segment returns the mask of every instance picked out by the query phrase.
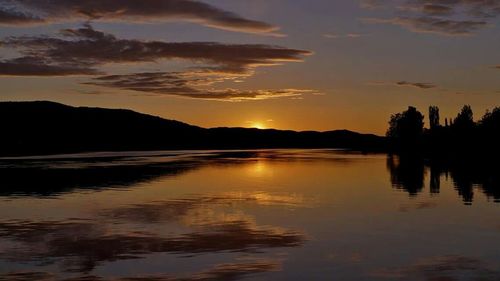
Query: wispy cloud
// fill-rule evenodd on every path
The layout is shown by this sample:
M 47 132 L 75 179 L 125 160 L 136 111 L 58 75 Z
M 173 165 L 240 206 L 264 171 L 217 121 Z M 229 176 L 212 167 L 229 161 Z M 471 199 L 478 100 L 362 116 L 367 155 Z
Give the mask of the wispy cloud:
M 102 0 L 98 1 L 78 0 L 0 0 L 0 24 L 9 25 L 36 24 L 47 24 L 61 22 L 71 22 L 83 20 L 106 21 L 151 22 L 162 22 L 176 20 L 195 22 L 207 26 L 222 29 L 243 32 L 267 34 L 276 34 L 278 27 L 261 21 L 247 19 L 239 15 L 199 1 L 191 0 L 149 0 L 146 5 L 143 0 Z
M 411 87 L 425 90 L 430 89 L 437 88 L 437 85 L 433 84 L 434 83 L 419 82 L 399 81 L 392 82 L 388 81 L 373 81 L 369 82 L 370 85 L 381 86 L 396 86 Z
M 396 85 L 401 86 L 408 86 L 417 88 L 422 89 L 430 89 L 438 87 L 434 84 L 430 83 L 414 82 L 402 81 L 398 81 L 396 84 Z
M 200 99 L 223 100 L 233 101 L 254 100 L 288 97 L 297 97 L 307 93 L 314 93 L 310 90 L 288 89 L 268 89 L 242 90 L 230 88 L 218 89 L 213 87 L 214 84 L 229 81 L 241 82 L 253 75 L 258 67 L 279 65 L 288 62 L 301 62 L 305 56 L 311 55 L 310 51 L 258 44 L 230 44 L 211 42 L 180 42 L 148 41 L 118 38 L 113 35 L 96 30 L 88 24 L 81 28 L 61 30 L 60 36 L 31 36 L 9 37 L 0 42 L 3 47 L 14 49 L 23 56 L 19 58 L 0 60 L 0 75 L 19 76 L 37 76 L 41 77 L 77 75 L 92 75 L 96 77 L 83 84 L 123 90 L 127 90 L 156 95 L 169 95 Z M 182 60 L 191 65 L 187 70 L 165 72 L 161 71 L 123 74 L 118 75 L 106 74 L 99 70 L 104 66 L 112 64 L 131 64 L 164 63 L 172 60 Z
M 436 16 L 440 16 L 449 15 L 453 13 L 453 7 L 437 4 L 424 4 L 421 8 L 422 12 L 424 12 L 426 14 Z
M 52 64 L 40 58 L 28 56 L 19 58 L 0 61 L 0 76 L 31 76 L 38 77 L 61 76 L 86 75 L 96 75 L 101 73 L 93 68 L 85 67 L 81 67 L 74 65 Z
M 482 29 L 493 25 L 493 19 L 500 16 L 500 1 L 452 0 L 440 0 L 436 1 L 422 0 L 380 0 L 372 3 L 372 5 L 366 4 L 363 6 L 372 8 L 381 7 L 386 7 L 394 10 L 396 16 L 387 18 L 365 18 L 364 21 L 369 23 L 398 25 L 414 32 L 429 33 L 452 36 L 464 36 L 471 35 Z
M 384 0 L 361 0 L 361 7 L 363 8 L 370 9 L 374 9 L 379 7 L 383 5 Z
M 302 57 L 312 54 L 308 51 L 266 45 L 238 44 L 229 44 L 210 42 L 184 42 L 180 43 L 174 42 L 130 40 L 116 38 L 114 35 L 95 30 L 89 25 L 76 29 L 66 29 L 61 31 L 63 38 L 57 37 L 38 36 L 12 37 L 5 39 L 1 44 L 5 47 L 14 48 L 27 57 L 42 58 L 46 61 L 60 64 L 84 66 L 89 66 L 113 63 L 129 63 L 156 62 L 163 60 L 182 59 L 200 63 L 207 63 L 213 66 L 205 68 L 214 72 L 237 73 L 244 73 L 258 66 L 265 66 L 274 65 L 285 62 L 302 61 Z
M 364 37 L 368 35 L 366 34 L 356 33 L 338 34 L 330 33 L 326 33 L 322 35 L 324 36 L 323 37 L 330 39 L 342 39 L 340 38 L 354 39 Z
M 135 91 L 155 95 L 169 95 L 197 99 L 229 101 L 259 100 L 289 97 L 296 97 L 315 92 L 311 90 L 291 89 L 265 90 L 250 90 L 228 89 L 216 89 L 203 87 L 219 82 L 224 78 L 218 75 L 201 77 L 192 72 L 188 73 L 176 72 L 154 72 L 150 73 L 137 73 L 122 75 L 113 75 L 97 77 L 86 83 L 88 85 L 100 86 L 117 89 Z
M 390 24 L 404 27 L 414 32 L 425 33 L 431 33 L 451 36 L 462 35 L 470 35 L 474 32 L 489 25 L 486 21 L 461 21 L 444 19 L 429 17 L 419 17 L 415 18 L 409 17 L 398 17 L 387 19 L 373 18 L 366 18 L 362 20 L 369 23 L 382 24 Z
M 17 25 L 36 24 L 40 24 L 44 22 L 44 20 L 33 15 L 26 14 L 22 12 L 4 8 L 0 6 L 0 24 Z M 1 1 L 0 4 L 4 4 Z
M 145 93 L 155 95 L 169 95 L 200 99 L 237 101 L 269 99 L 287 97 L 297 97 L 314 91 L 295 89 L 268 89 L 242 90 L 230 88 L 214 88 L 214 84 L 226 81 L 241 82 L 254 74 L 257 68 L 278 65 L 289 62 L 300 62 L 313 52 L 304 50 L 261 44 L 232 44 L 213 42 L 178 42 L 152 41 L 118 38 L 112 34 L 96 30 L 88 23 L 80 28 L 61 30 L 57 36 L 26 36 L 8 37 L 0 41 L 1 47 L 15 50 L 21 57 L 0 60 L 0 76 L 36 76 L 40 77 L 82 75 L 90 75 L 95 77 L 83 84 Z M 153 72 L 128 73 L 116 75 L 102 71 L 105 66 L 121 64 L 140 64 L 146 67 L 152 63 L 161 68 Z M 161 71 L 163 64 L 174 60 L 183 62 L 187 68 L 177 71 Z M 57 1 L 36 2 L 22 1 L 27 5 L 51 5 Z M 124 1 L 130 3 L 135 1 Z

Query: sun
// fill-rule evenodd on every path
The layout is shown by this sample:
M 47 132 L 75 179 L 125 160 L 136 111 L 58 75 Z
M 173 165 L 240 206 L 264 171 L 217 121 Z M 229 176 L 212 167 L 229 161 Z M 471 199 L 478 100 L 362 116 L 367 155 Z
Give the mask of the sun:
M 252 122 L 250 126 L 253 128 L 260 129 L 264 129 L 266 128 L 264 124 L 260 122 Z
M 264 121 L 258 121 L 253 120 L 247 121 L 245 123 L 245 127 L 249 128 L 262 129 L 267 129 L 272 128 L 271 123 L 275 121 L 273 119 L 268 119 Z

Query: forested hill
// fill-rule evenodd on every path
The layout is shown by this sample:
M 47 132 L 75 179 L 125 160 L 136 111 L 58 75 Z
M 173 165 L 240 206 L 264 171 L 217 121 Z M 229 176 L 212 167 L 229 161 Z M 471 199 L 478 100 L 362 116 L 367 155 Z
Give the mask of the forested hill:
M 81 107 L 73 107 L 57 103 L 44 101 L 34 102 L 0 102 L 0 124 L 1 128 L 0 149 L 0 156 L 32 155 L 100 151 L 151 150 L 192 149 L 239 149 L 262 148 L 344 148 L 369 151 L 385 150 L 386 138 L 343 130 L 320 132 L 309 131 L 305 132 L 287 131 L 269 129 L 263 130 L 248 128 L 217 128 L 207 129 L 172 120 L 165 119 L 128 110 Z

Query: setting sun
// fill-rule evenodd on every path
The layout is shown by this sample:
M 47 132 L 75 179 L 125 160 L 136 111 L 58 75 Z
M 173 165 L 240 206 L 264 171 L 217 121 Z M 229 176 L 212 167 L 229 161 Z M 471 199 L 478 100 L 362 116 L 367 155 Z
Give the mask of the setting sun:
M 89 280 L 112 281 L 141 280 L 347 280 L 395 281 L 400 280 L 500 280 L 500 160 L 500 0 L 128 0 L 0 0 L 0 205 L 0 280 Z
M 260 129 L 264 129 L 266 128 L 264 124 L 259 122 L 253 122 L 250 127 Z
M 257 121 L 248 121 L 244 123 L 246 123 L 246 127 L 251 128 L 262 129 L 266 129 L 269 127 L 267 126 L 266 126 L 265 122 Z

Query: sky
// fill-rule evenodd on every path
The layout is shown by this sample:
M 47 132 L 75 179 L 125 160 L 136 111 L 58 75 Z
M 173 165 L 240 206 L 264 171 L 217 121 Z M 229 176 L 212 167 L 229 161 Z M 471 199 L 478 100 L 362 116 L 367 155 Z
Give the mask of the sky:
M 410 105 L 415 106 L 426 115 L 429 105 L 440 106 L 442 123 L 445 117 L 454 117 L 464 104 L 471 104 L 476 119 L 500 103 L 500 0 L 161 0 L 0 0 L 0 101 L 49 100 L 75 106 L 125 108 L 205 127 L 251 127 L 302 130 L 322 130 L 346 129 L 368 133 L 384 134 L 391 114 L 404 110 Z

